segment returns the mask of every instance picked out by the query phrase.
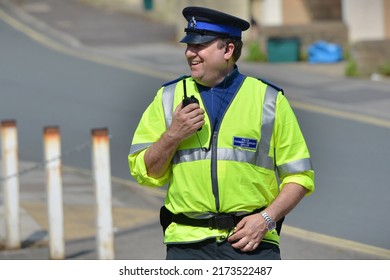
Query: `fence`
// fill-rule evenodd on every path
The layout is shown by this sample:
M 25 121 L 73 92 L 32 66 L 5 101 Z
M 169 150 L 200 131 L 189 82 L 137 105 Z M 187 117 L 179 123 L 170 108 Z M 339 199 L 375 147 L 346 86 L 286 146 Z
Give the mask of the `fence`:
M 109 147 L 109 136 L 107 128 L 91 129 L 92 164 L 94 177 L 96 209 L 95 213 L 97 250 L 99 259 L 115 259 L 113 225 L 111 201 L 111 173 Z M 62 180 L 61 151 L 61 140 L 59 127 L 52 126 L 43 128 L 44 164 L 46 175 L 47 211 L 50 259 L 65 259 L 65 254 L 64 221 L 63 216 Z M 6 249 L 19 249 L 21 245 L 20 224 L 19 177 L 23 172 L 19 172 L 18 153 L 17 126 L 15 120 L 5 120 L 1 122 L 1 140 L 2 168 L 3 197 L 5 228 L 5 245 Z

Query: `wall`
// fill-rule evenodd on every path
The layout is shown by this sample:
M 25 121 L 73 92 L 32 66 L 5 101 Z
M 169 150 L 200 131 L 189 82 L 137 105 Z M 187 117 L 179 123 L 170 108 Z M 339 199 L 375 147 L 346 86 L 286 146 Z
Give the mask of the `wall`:
M 301 0 L 306 9 L 309 11 L 310 18 L 312 21 L 335 20 L 341 20 L 341 0 Z M 290 0 L 286 0 L 284 1 L 288 1 Z
M 378 73 L 378 69 L 379 67 L 390 63 L 390 39 L 385 40 L 363 41 L 353 44 L 351 54 L 357 65 L 359 74 L 363 76 L 369 75 L 373 73 Z
M 284 0 L 282 5 L 283 15 L 283 23 L 288 25 L 293 24 L 305 24 L 310 23 L 314 21 L 325 21 L 329 20 L 334 21 L 341 20 L 341 0 L 329 0 L 325 1 L 321 0 Z
M 282 0 L 265 0 L 261 1 L 261 16 L 260 23 L 265 26 L 275 26 L 282 25 L 283 21 Z
M 389 39 L 390 39 L 390 0 L 384 0 L 384 6 L 383 10 L 384 12 L 385 28 L 385 37 Z
M 310 12 L 307 6 L 305 5 L 303 0 L 290 0 L 286 1 L 283 1 L 282 7 L 283 15 L 283 23 L 288 25 L 297 24 L 305 24 L 310 22 L 311 20 Z
M 346 23 L 349 29 L 349 40 L 353 43 L 362 40 L 377 40 L 385 38 L 384 9 L 384 4 L 383 0 L 373 0 L 369 1 L 365 0 L 343 0 L 342 3 L 343 19 Z M 390 13 L 388 10 L 387 14 Z M 367 5 L 369 2 L 369 6 Z M 384 1 L 388 2 L 387 0 Z

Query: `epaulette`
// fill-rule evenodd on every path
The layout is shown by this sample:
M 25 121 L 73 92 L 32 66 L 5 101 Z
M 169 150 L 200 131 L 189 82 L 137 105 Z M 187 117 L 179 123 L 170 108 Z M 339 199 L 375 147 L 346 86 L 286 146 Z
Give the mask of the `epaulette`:
M 261 81 L 269 86 L 270 86 L 277 90 L 278 91 L 280 91 L 284 96 L 284 92 L 283 89 L 277 86 L 266 80 L 261 78 L 256 78 Z
M 174 80 L 168 82 L 162 85 L 163 87 L 166 86 L 176 83 L 186 78 L 191 77 L 188 75 L 184 75 Z

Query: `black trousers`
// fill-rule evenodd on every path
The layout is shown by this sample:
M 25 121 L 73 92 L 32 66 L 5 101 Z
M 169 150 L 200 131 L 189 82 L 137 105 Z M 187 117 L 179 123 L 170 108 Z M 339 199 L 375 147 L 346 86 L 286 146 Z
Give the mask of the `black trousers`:
M 226 241 L 219 243 L 213 238 L 200 242 L 188 244 L 167 244 L 167 252 L 166 259 L 169 260 L 281 260 L 279 246 L 266 242 L 261 242 L 259 246 L 254 251 L 248 252 L 243 252 L 232 247 L 230 243 Z

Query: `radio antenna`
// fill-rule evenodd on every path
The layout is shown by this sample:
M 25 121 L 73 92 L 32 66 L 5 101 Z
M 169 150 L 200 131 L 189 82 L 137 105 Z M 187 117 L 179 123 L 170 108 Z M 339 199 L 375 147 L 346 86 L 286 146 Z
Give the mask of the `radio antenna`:
M 187 98 L 186 81 L 186 79 L 184 79 L 183 82 L 184 98 Z

